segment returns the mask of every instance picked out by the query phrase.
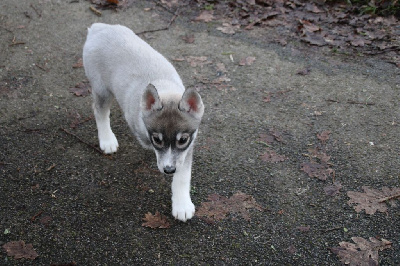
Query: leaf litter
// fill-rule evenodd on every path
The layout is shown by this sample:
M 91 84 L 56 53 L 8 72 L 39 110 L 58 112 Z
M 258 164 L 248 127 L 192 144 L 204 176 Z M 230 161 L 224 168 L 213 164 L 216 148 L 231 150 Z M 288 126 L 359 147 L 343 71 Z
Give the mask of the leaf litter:
M 320 180 L 325 181 L 330 176 L 334 177 L 335 173 L 335 172 L 330 166 L 330 162 L 329 164 L 330 157 L 326 153 L 321 151 L 316 148 L 312 148 L 308 149 L 309 154 L 303 154 L 310 158 L 310 162 L 305 162 L 301 164 L 301 170 L 306 173 L 309 177 L 314 177 L 319 179 Z
M 233 35 L 240 28 L 251 30 L 257 27 L 274 29 L 279 37 L 279 43 L 285 45 L 290 41 L 299 39 L 314 46 L 329 46 L 342 49 L 353 49 L 366 54 L 383 54 L 386 60 L 400 67 L 400 58 L 397 54 L 400 48 L 400 37 L 397 33 L 398 18 L 392 15 L 385 17 L 365 13 L 365 6 L 354 4 L 348 4 L 338 1 L 329 4 L 324 1 L 312 2 L 293 0 L 285 1 L 281 0 L 275 1 L 271 0 L 255 1 L 213 1 L 212 10 L 202 10 L 194 20 L 208 22 L 213 20 L 220 21 L 224 24 L 217 29 Z M 203 9 L 210 5 L 208 0 L 198 0 L 196 1 L 182 1 L 181 9 L 197 7 Z M 372 1 L 367 5 L 379 5 L 380 10 L 384 10 L 383 4 L 387 1 Z M 187 7 L 182 7 L 185 2 Z
M 364 193 L 360 192 L 350 191 L 346 192 L 350 199 L 347 203 L 354 208 L 357 213 L 362 212 L 360 211 L 365 210 L 366 214 L 372 215 L 376 213 L 377 211 L 382 212 L 387 212 L 387 206 L 386 202 L 389 202 L 393 206 L 396 202 L 393 200 L 400 198 L 400 188 L 395 187 L 395 188 L 382 187 L 381 190 L 370 188 L 366 186 L 363 186 Z
M 392 242 L 384 239 L 379 240 L 373 237 L 369 237 L 369 241 L 361 237 L 354 237 L 350 238 L 355 242 L 354 243 L 346 242 L 340 242 L 338 247 L 331 248 L 331 251 L 339 257 L 341 262 L 347 265 L 353 266 L 364 265 L 378 265 L 379 260 L 379 256 L 378 252 L 391 247 Z
M 255 209 L 261 211 L 265 209 L 262 206 L 258 204 L 252 196 L 239 191 L 233 195 L 229 198 L 215 194 L 209 195 L 208 202 L 203 202 L 197 211 L 196 216 L 208 219 L 215 221 L 219 221 L 224 219 L 230 214 L 234 213 L 239 215 L 249 222 L 250 218 L 250 214 L 248 209 Z
M 20 259 L 24 258 L 25 259 L 29 259 L 34 260 L 37 256 L 38 258 L 38 254 L 34 249 L 32 244 L 25 244 L 25 242 L 21 240 L 19 241 L 12 241 L 7 243 L 3 245 L 3 247 L 7 254 L 7 256 L 14 257 L 14 259 Z
M 85 97 L 91 94 L 91 87 L 89 81 L 83 81 L 81 82 L 76 84 L 75 87 L 71 88 L 68 90 L 76 96 L 77 96 Z
M 260 157 L 261 160 L 267 162 L 271 162 L 273 163 L 282 162 L 284 161 L 288 158 L 283 155 L 281 155 L 277 153 L 273 150 L 267 148 L 265 152 Z
M 151 213 L 150 212 L 146 213 L 144 218 L 143 219 L 144 223 L 142 223 L 142 226 L 147 227 L 149 227 L 153 229 L 158 229 L 156 228 L 162 229 L 169 228 L 170 226 L 170 224 L 167 218 L 163 215 L 156 211 L 156 212 L 154 215 Z

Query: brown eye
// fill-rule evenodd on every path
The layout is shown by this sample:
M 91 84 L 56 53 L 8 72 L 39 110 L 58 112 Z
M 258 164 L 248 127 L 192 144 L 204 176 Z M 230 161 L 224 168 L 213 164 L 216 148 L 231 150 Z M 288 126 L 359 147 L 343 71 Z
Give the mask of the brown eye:
M 152 139 L 153 144 L 158 147 L 162 147 L 163 145 L 162 134 L 158 133 L 153 133 L 151 137 Z
M 186 133 L 182 134 L 178 134 L 177 139 L 177 147 L 180 148 L 185 148 L 188 144 L 190 139 L 190 135 Z

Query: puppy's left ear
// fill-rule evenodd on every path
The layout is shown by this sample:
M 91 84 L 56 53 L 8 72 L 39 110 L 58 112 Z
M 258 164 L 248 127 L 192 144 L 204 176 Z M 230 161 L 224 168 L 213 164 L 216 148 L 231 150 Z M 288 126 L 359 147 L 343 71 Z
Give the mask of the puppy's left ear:
M 204 111 L 204 106 L 201 98 L 198 92 L 194 89 L 190 88 L 185 91 L 179 104 L 179 108 L 182 112 L 186 112 L 192 115 L 197 119 L 199 120 L 202 118 Z

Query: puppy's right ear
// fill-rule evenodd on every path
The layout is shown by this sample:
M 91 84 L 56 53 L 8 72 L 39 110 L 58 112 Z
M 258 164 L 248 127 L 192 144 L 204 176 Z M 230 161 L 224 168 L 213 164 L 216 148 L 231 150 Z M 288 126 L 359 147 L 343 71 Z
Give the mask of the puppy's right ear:
M 144 114 L 149 114 L 154 111 L 158 111 L 162 109 L 161 101 L 160 101 L 158 93 L 154 85 L 150 84 L 146 87 L 142 97 L 141 107 Z

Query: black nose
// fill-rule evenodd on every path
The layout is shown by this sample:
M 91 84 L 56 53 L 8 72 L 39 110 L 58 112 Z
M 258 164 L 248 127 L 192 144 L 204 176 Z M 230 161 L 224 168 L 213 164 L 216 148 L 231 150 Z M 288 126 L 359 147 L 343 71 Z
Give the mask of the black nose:
M 167 174 L 171 174 L 175 173 L 176 169 L 174 166 L 168 166 L 164 167 L 164 173 Z

